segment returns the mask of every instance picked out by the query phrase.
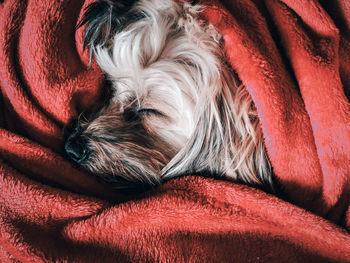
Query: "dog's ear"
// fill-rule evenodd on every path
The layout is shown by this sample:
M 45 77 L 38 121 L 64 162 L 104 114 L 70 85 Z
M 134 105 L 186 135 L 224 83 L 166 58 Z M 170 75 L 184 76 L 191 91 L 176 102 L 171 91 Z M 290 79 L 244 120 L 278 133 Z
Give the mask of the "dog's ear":
M 145 14 L 137 10 L 132 10 L 132 6 L 138 1 L 135 0 L 99 0 L 91 4 L 86 8 L 84 16 L 78 24 L 77 27 L 78 28 L 86 24 L 86 28 L 83 49 L 84 49 L 88 46 L 90 53 L 90 59 L 91 59 L 93 50 L 97 45 L 102 46 L 108 44 L 109 40 L 113 38 L 115 34 L 122 30 L 131 23 L 145 17 Z

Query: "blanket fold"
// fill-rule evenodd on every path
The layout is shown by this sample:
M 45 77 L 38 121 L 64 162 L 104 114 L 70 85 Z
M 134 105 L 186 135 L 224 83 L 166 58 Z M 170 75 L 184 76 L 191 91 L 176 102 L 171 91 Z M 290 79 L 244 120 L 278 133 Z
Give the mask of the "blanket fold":
M 75 27 L 85 7 L 94 0 L 58 1 L 29 0 L 23 1 L 5 0 L 0 2 L 0 246 L 0 262 L 350 262 L 350 103 L 350 7 L 347 0 L 203 0 L 198 2 L 206 7 L 202 15 L 222 33 L 228 61 L 250 93 L 257 107 L 267 149 L 280 195 L 276 197 L 250 187 L 220 180 L 190 176 L 175 179 L 156 189 L 136 196 L 126 196 L 113 192 L 101 181 L 70 163 L 63 155 L 63 127 L 73 117 L 96 103 L 103 93 L 103 74 L 94 62 L 89 69 L 89 54 L 82 52 L 83 27 L 75 32 Z

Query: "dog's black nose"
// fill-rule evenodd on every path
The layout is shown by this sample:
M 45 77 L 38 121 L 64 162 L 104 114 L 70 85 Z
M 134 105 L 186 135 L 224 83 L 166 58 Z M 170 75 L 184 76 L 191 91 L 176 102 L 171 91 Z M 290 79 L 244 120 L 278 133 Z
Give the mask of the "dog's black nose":
M 79 163 L 83 162 L 86 158 L 88 154 L 87 143 L 86 141 L 81 134 L 76 120 L 72 120 L 67 126 L 65 129 L 65 135 L 64 133 L 65 141 L 65 150 L 69 158 L 73 160 L 74 162 Z
M 71 137 L 66 141 L 65 146 L 65 150 L 68 156 L 74 161 L 78 163 L 79 163 L 83 162 L 86 158 L 88 154 L 86 153 L 88 153 L 85 140 L 84 141 L 81 137 L 75 136 L 76 137 Z

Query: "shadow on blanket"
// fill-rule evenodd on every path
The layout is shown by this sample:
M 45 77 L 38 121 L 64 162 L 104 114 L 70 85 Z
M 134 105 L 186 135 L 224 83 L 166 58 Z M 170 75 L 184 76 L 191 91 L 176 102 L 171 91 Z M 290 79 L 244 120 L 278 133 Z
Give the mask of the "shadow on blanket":
M 350 91 L 350 6 L 347 0 L 322 1 L 312 0 L 245 0 L 199 1 L 208 5 L 203 15 L 223 32 L 228 59 L 251 94 L 257 106 L 271 163 L 285 200 L 267 194 L 256 189 L 229 182 L 190 176 L 176 179 L 159 188 L 127 201 L 126 197 L 112 192 L 100 182 L 73 166 L 62 157 L 62 129 L 71 117 L 93 105 L 102 92 L 103 75 L 95 64 L 88 70 L 88 54 L 82 54 L 82 29 L 75 33 L 75 26 L 84 9 L 91 1 L 0 0 L 0 84 L 1 90 L 0 107 L 0 256 L 1 262 L 146 262 L 225 262 L 350 262 L 350 179 L 350 110 L 348 98 Z

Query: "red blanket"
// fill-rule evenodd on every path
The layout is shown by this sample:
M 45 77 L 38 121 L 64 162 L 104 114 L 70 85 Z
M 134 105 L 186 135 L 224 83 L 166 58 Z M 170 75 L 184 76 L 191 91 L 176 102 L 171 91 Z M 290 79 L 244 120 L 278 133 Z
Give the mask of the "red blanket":
M 0 188 L 0 262 L 11 262 L 226 262 L 350 262 L 350 109 L 348 100 L 350 87 L 350 5 L 348 0 L 224 0 L 220 3 L 209 1 L 204 16 L 223 32 L 228 59 L 251 94 L 257 106 L 266 144 L 279 190 L 280 198 L 246 186 L 223 181 L 190 176 L 177 179 L 141 196 L 127 198 L 112 192 L 104 185 L 63 158 L 62 129 L 71 117 L 94 104 L 101 93 L 103 76 L 95 64 L 88 70 L 88 53 L 81 54 L 83 29 L 75 33 L 75 25 L 89 1 L 0 0 Z

